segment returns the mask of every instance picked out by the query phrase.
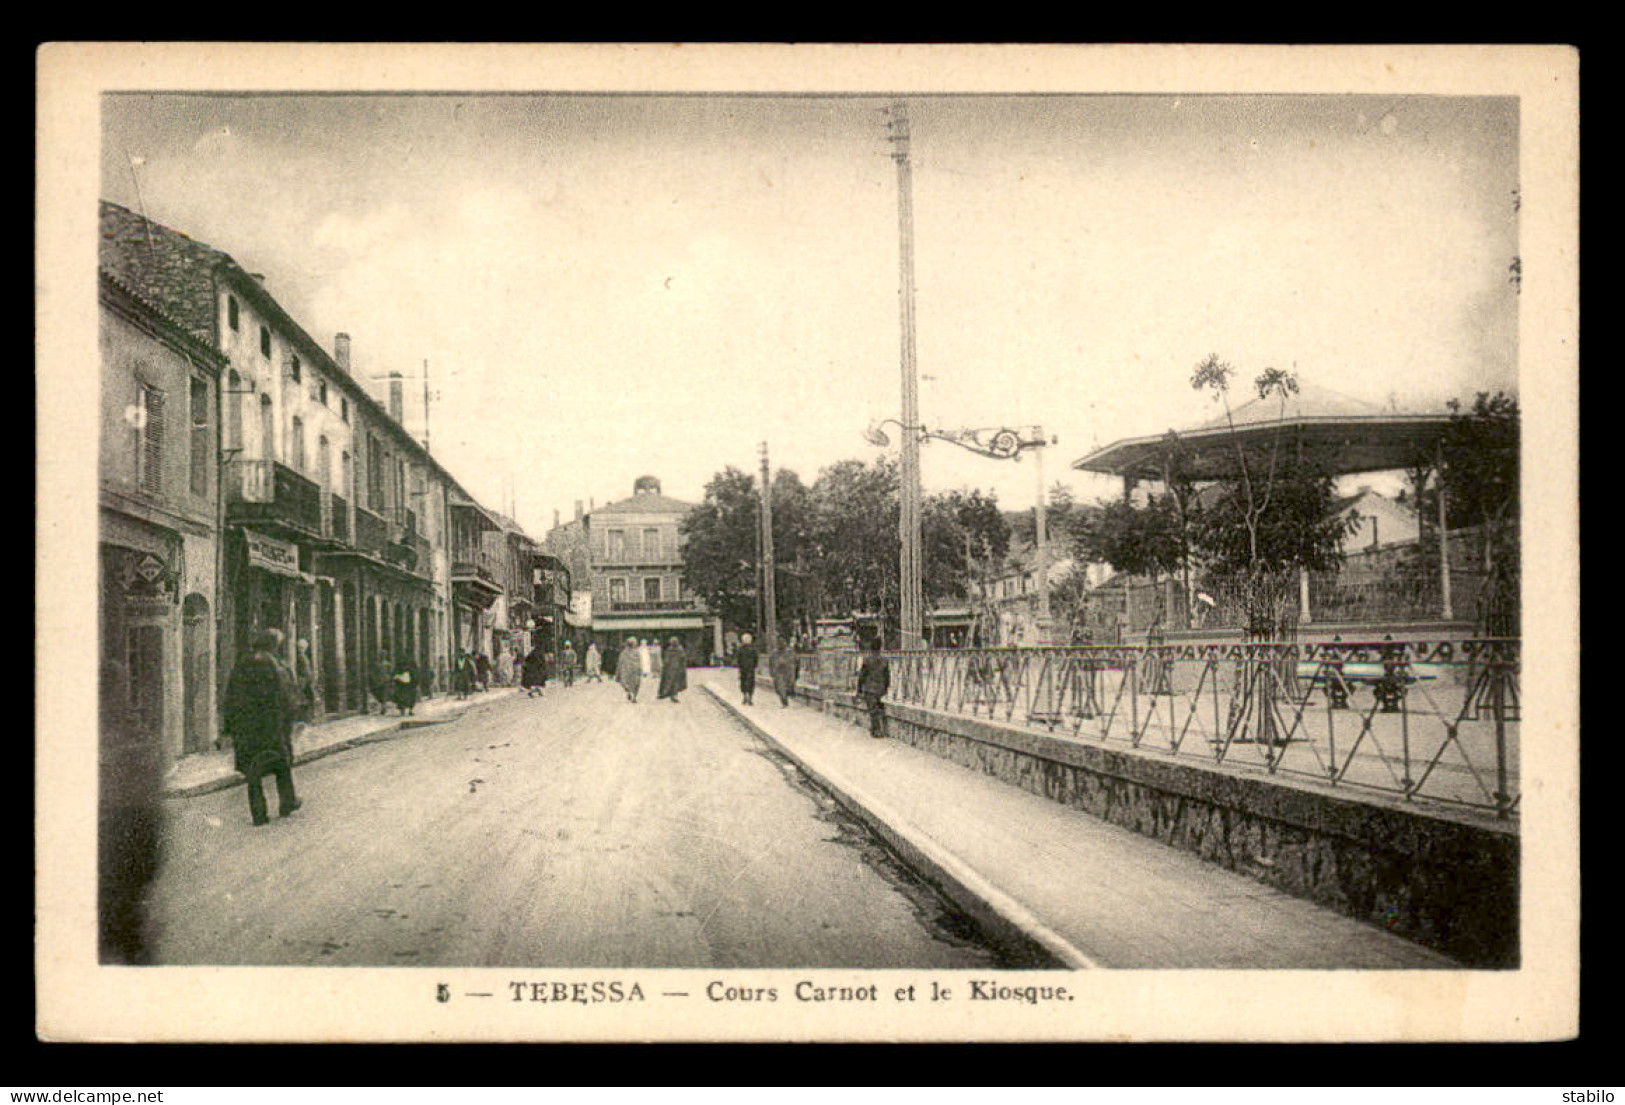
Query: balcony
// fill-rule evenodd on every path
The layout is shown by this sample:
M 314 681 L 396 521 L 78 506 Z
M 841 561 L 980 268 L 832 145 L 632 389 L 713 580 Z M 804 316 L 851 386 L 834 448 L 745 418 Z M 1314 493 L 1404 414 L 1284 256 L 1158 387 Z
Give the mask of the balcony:
M 322 493 L 317 484 L 277 461 L 269 460 L 237 460 L 228 465 L 227 486 L 228 520 L 232 522 L 291 529 L 307 535 L 320 535 L 323 531 Z
M 455 550 L 451 565 L 451 574 L 453 583 L 472 583 L 497 593 L 502 589 L 499 581 L 502 577 L 501 564 L 496 556 L 484 550 L 461 547 Z
M 390 542 L 390 526 L 384 519 L 363 508 L 358 507 L 355 512 L 356 521 L 354 546 L 361 551 L 381 558 L 384 550 Z

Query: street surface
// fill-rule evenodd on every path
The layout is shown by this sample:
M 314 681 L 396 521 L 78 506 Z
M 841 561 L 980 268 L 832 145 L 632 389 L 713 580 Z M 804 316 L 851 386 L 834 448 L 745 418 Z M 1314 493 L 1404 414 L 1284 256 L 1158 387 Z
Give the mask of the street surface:
M 461 720 L 337 754 L 295 770 L 302 809 L 263 828 L 252 828 L 242 787 L 165 804 L 171 824 L 166 863 L 153 892 L 157 963 L 169 964 L 419 966 L 984 968 L 1001 965 L 950 913 L 825 797 L 696 688 L 675 704 L 655 699 L 651 685 L 634 706 L 613 683 L 549 689 L 544 699 L 512 698 L 474 708 Z

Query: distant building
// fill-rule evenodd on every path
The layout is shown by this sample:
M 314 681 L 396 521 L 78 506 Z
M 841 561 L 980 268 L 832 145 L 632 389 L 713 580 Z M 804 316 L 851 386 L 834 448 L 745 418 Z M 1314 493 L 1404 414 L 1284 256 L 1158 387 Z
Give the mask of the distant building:
M 662 495 L 659 479 L 645 475 L 634 482 L 633 495 L 585 514 L 582 524 L 591 565 L 592 635 L 601 644 L 631 636 L 681 639 L 689 656 L 720 655 L 723 649 L 720 620 L 713 618 L 684 582 L 680 524 L 694 506 Z

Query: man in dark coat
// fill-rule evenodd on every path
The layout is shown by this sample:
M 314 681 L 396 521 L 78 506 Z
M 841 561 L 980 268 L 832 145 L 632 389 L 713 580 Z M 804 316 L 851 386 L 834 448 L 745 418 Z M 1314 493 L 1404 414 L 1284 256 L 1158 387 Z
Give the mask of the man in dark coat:
M 736 655 L 740 688 L 744 705 L 752 704 L 756 678 L 756 670 L 760 660 L 759 652 L 754 645 L 752 635 L 748 633 L 741 635 L 741 643 Z
M 532 647 L 523 659 L 521 681 L 528 697 L 543 697 L 546 679 L 545 658 L 541 645 L 538 643 Z
M 858 693 L 864 700 L 870 719 L 871 737 L 882 738 L 887 735 L 885 711 L 883 701 L 885 694 L 889 691 L 890 675 L 888 661 L 881 652 L 879 638 L 871 638 L 867 643 L 858 676 Z
M 781 701 L 781 707 L 788 707 L 790 698 L 794 691 L 799 675 L 799 657 L 792 645 L 782 645 L 770 655 L 770 668 L 774 689 Z
M 678 693 L 687 689 L 686 670 L 686 657 L 679 638 L 672 637 L 663 651 L 661 673 L 658 698 L 668 698 L 674 703 L 679 702 Z
M 223 728 L 233 741 L 235 768 L 246 777 L 249 803 L 253 823 L 258 826 L 269 822 L 261 780 L 266 773 L 275 775 L 279 802 L 279 816 L 286 817 L 301 805 L 295 794 L 291 771 L 292 763 L 291 731 L 298 697 L 293 676 L 275 656 L 278 640 L 273 630 L 256 634 L 250 642 L 250 652 L 240 660 L 229 678 L 223 705 Z

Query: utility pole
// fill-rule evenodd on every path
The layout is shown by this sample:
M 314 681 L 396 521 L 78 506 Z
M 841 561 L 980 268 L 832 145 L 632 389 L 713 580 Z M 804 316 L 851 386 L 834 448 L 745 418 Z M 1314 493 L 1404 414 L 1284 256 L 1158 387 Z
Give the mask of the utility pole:
M 1040 427 L 1033 436 L 1039 443 L 1034 450 L 1037 470 L 1037 493 L 1035 509 L 1035 537 L 1038 580 L 1037 602 L 1038 606 L 1035 628 L 1038 644 L 1052 644 L 1053 625 L 1051 616 L 1046 491 L 1044 480 L 1043 457 L 1045 449 L 1045 439 L 1043 431 Z
M 426 358 L 423 363 L 423 387 L 424 409 L 423 445 L 426 453 L 430 452 L 430 399 L 429 364 Z
M 776 649 L 777 626 L 776 615 L 775 566 L 772 525 L 772 494 L 770 468 L 767 444 L 764 440 L 760 447 L 762 488 L 761 503 L 761 523 L 762 531 L 760 545 L 763 562 L 763 592 L 764 614 L 762 627 L 764 647 L 769 653 Z
M 912 203 L 911 194 L 910 131 L 906 102 L 898 101 L 892 105 L 892 155 L 897 166 L 900 270 L 902 420 L 900 510 L 900 625 L 903 649 L 922 648 L 922 603 L 919 426 L 915 340 Z

